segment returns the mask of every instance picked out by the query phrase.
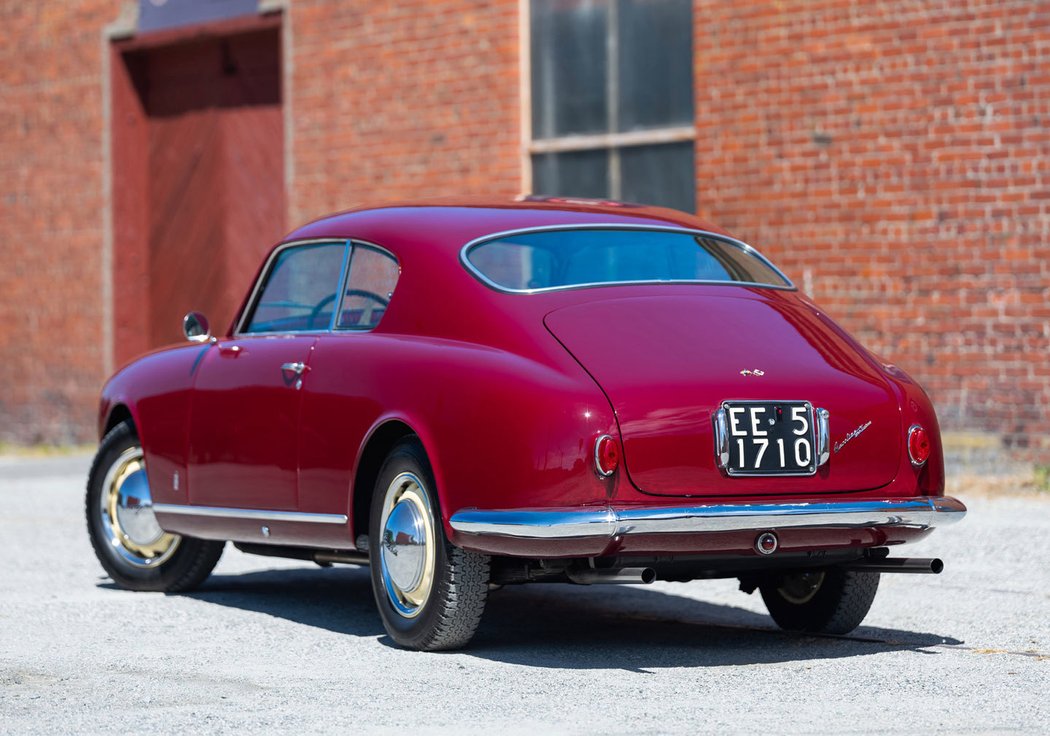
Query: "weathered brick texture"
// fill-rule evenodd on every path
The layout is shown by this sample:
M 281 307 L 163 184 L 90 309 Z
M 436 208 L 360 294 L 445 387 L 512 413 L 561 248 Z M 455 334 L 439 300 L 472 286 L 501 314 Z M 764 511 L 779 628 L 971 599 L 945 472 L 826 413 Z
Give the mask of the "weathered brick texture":
M 518 3 L 513 0 L 492 3 L 479 0 L 336 3 L 328 0 L 294 3 L 292 13 L 294 67 L 292 83 L 294 172 L 289 223 L 298 222 L 361 203 L 454 194 L 517 193 L 521 188 L 518 41 Z
M 972 428 L 1002 433 L 1010 446 L 1046 461 L 1050 447 L 1050 3 L 1021 0 L 947 0 L 940 2 L 849 2 L 841 0 L 729 3 L 705 0 L 696 4 L 696 51 L 697 169 L 700 211 L 768 252 L 816 300 L 873 350 L 905 368 L 928 388 L 946 428 Z
M 26 2 L 3 0 L 0 9 L 0 303 L 0 441 L 61 442 L 87 438 L 103 372 L 101 248 L 103 231 L 101 26 L 116 14 L 116 3 L 100 1 Z

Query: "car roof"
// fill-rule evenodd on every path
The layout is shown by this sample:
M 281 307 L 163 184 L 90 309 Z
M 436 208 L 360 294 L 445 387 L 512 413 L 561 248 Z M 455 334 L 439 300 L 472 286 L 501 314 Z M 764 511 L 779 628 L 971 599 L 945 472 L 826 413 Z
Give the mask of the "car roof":
M 486 236 L 509 231 L 564 225 L 623 225 L 685 228 L 729 235 L 724 230 L 691 215 L 672 209 L 607 200 L 529 196 L 512 197 L 463 197 L 393 203 L 361 207 L 321 218 L 291 232 L 283 242 L 308 239 L 355 238 L 397 249 L 400 256 L 418 248 L 451 250 L 456 253 L 467 243 Z
M 468 243 L 510 231 L 587 225 L 674 228 L 704 231 L 731 237 L 729 233 L 696 217 L 676 210 L 605 200 L 527 196 L 509 197 L 460 197 L 365 206 L 321 218 L 289 233 L 274 249 L 299 241 L 334 240 L 357 240 L 383 247 L 395 254 L 401 268 L 396 294 L 375 333 L 438 337 L 503 348 L 523 355 L 545 350 L 546 341 L 535 337 L 546 333 L 542 316 L 554 308 L 605 298 L 659 288 L 660 293 L 674 293 L 687 287 L 668 285 L 611 285 L 606 289 L 569 289 L 526 299 L 491 288 L 465 267 L 459 255 Z M 248 307 L 248 295 L 239 312 Z M 506 329 L 513 322 L 519 329 Z M 265 269 L 265 260 L 257 279 Z

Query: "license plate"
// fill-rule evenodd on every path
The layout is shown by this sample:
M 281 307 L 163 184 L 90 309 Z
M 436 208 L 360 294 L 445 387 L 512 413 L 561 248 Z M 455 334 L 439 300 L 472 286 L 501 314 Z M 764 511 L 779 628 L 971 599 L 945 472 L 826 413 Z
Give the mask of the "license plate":
M 732 401 L 722 403 L 720 415 L 724 416 L 724 436 L 722 449 L 725 471 L 732 476 L 814 475 L 817 468 L 816 435 L 812 404 L 804 401 Z

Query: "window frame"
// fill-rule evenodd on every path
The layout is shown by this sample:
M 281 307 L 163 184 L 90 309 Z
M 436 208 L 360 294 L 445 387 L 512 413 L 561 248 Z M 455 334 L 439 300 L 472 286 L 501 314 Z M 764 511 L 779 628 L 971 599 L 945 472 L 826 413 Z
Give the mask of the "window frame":
M 692 285 L 757 288 L 785 291 L 799 291 L 797 287 L 786 274 L 754 247 L 744 242 L 723 234 L 685 227 L 633 224 L 613 224 L 606 222 L 600 223 L 582 224 L 578 223 L 522 228 L 489 234 L 472 240 L 462 247 L 459 254 L 459 261 L 473 277 L 489 288 L 501 293 L 528 295 L 606 287 L 669 285 Z M 516 289 L 503 286 L 493 281 L 480 271 L 469 259 L 470 251 L 488 242 L 511 236 L 544 232 L 567 231 L 572 230 L 625 230 L 670 232 L 719 240 L 737 248 L 759 260 L 785 281 L 785 285 L 778 285 L 753 282 L 714 280 L 648 280 L 610 281 L 525 289 Z
M 342 310 L 354 254 L 357 247 L 363 247 L 380 252 L 389 256 L 397 266 L 399 282 L 401 275 L 401 263 L 394 253 L 388 249 L 371 242 L 352 238 L 312 238 L 279 244 L 269 255 L 251 292 L 245 308 L 238 318 L 231 337 L 239 338 L 264 336 L 368 333 L 376 329 L 378 324 L 368 329 L 352 328 L 337 328 L 338 318 Z M 343 259 L 336 293 L 338 297 L 333 304 L 333 313 L 327 327 L 314 329 L 255 332 L 248 332 L 247 328 L 258 306 L 265 285 L 269 280 L 276 263 L 281 254 L 293 248 L 316 245 L 341 245 L 344 249 Z
M 697 138 L 696 111 L 694 105 L 693 122 L 688 125 L 675 125 L 631 131 L 590 134 L 573 134 L 542 138 L 533 138 L 532 53 L 532 0 L 519 0 L 520 16 L 519 36 L 522 60 L 520 86 L 521 111 L 523 191 L 534 192 L 534 155 L 595 151 L 605 151 L 609 157 L 608 183 L 610 200 L 622 200 L 623 183 L 620 153 L 624 148 L 690 142 L 695 143 Z M 606 83 L 609 96 L 608 104 L 610 127 L 615 127 L 619 98 L 619 81 L 615 73 L 610 73 Z M 611 19 L 608 24 L 616 39 L 606 47 L 607 57 L 614 54 L 619 38 L 620 29 L 616 3 L 612 2 Z M 693 211 L 695 211 L 697 197 L 695 163 L 694 157 L 693 186 Z M 695 68 L 695 42 L 691 46 L 691 68 Z M 696 81 L 694 76 L 692 85 L 694 97 Z
M 361 240 L 353 239 L 348 241 L 349 249 L 349 256 L 340 283 L 341 288 L 338 303 L 338 307 L 333 314 L 333 319 L 329 332 L 341 334 L 348 333 L 366 333 L 375 330 L 383 320 L 369 328 L 351 327 L 339 327 L 339 318 L 343 310 L 343 304 L 346 297 L 353 266 L 353 260 L 359 248 L 374 251 L 387 256 L 392 260 L 397 269 L 397 277 L 395 281 L 395 286 L 386 309 L 389 309 L 389 302 L 393 302 L 393 295 L 396 291 L 401 275 L 401 263 L 391 251 L 373 243 Z

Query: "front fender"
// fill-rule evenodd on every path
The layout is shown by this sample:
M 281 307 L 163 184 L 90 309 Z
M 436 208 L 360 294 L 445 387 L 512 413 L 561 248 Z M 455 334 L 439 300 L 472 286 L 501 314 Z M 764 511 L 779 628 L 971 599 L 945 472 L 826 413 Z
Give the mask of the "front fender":
M 175 478 L 185 479 L 189 422 L 190 397 L 199 360 L 210 345 L 192 345 L 160 350 L 140 357 L 117 372 L 103 387 L 99 407 L 99 431 L 101 437 L 116 411 L 123 407 L 130 413 L 143 448 L 151 491 L 157 503 L 186 503 L 186 483 Z

